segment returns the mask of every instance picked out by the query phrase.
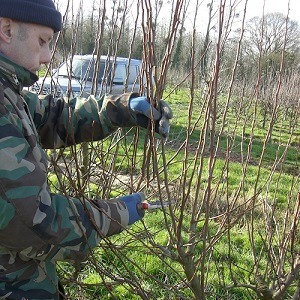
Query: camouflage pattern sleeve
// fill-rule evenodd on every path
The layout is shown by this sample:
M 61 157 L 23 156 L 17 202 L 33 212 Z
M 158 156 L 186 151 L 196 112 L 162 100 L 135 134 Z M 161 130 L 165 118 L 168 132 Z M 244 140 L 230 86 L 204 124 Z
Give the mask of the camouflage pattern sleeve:
M 98 200 L 95 205 L 88 201 L 69 198 L 59 195 L 50 193 L 47 182 L 47 159 L 38 141 L 38 136 L 27 106 L 22 97 L 9 88 L 4 88 L 0 85 L 0 182 L 0 272 L 20 267 L 29 259 L 44 261 L 54 261 L 61 260 L 80 261 L 88 254 L 91 248 L 95 247 L 103 236 L 108 236 L 119 232 L 129 223 L 129 213 L 124 202 L 117 199 L 106 201 Z M 35 112 L 35 117 L 38 124 L 42 124 L 45 120 L 45 113 L 40 115 L 40 120 Z M 57 109 L 58 106 L 53 105 L 51 109 Z M 44 107 L 45 112 L 50 107 Z M 103 129 L 106 134 L 109 129 Z M 63 138 L 57 142 L 62 143 Z M 82 129 L 81 124 L 78 129 Z M 64 108 L 61 104 L 60 108 Z
M 5 117 L 0 117 L 0 162 L 1 166 L 0 173 L 0 235 L 1 245 L 8 249 L 9 254 L 17 252 L 19 258 L 24 257 L 42 260 L 81 260 L 89 253 L 89 247 L 94 248 L 99 242 L 101 237 L 110 235 L 120 232 L 128 223 L 129 218 L 127 209 L 122 201 L 97 201 L 97 207 L 87 201 L 69 198 L 49 193 L 45 169 L 40 162 L 44 159 L 41 154 L 39 163 L 35 158 L 39 149 L 30 149 L 28 143 L 15 128 Z M 8 264 L 16 263 L 11 257 L 4 262 L 0 262 L 0 266 L 5 269 L 9 268 Z M 6 136 L 9 131 L 10 137 Z
M 47 96 L 39 100 L 37 95 L 27 92 L 22 92 L 23 86 L 30 86 L 37 79 L 34 74 L 10 61 L 0 55 L 0 299 L 33 299 L 58 300 L 58 280 L 55 268 L 56 260 L 79 262 L 87 256 L 103 237 L 118 233 L 131 222 L 128 207 L 123 199 L 88 201 L 50 193 L 47 181 L 47 158 L 40 143 L 46 148 L 55 148 L 81 142 L 102 139 L 120 126 L 131 126 L 135 124 L 128 107 L 128 103 L 133 94 L 126 94 L 119 97 L 105 96 L 99 99 L 92 97 L 87 99 L 79 98 L 68 101 Z
M 105 138 L 119 127 L 127 127 L 136 126 L 135 116 L 131 114 L 128 103 L 131 97 L 135 97 L 139 95 L 135 93 L 129 93 L 117 96 L 109 95 L 104 95 L 99 99 L 92 96 L 88 98 L 76 98 L 72 99 L 54 98 L 50 95 L 42 96 L 38 99 L 36 94 L 28 92 L 23 94 L 27 103 L 40 137 L 43 148 L 58 148 L 75 144 L 87 141 L 96 141 Z

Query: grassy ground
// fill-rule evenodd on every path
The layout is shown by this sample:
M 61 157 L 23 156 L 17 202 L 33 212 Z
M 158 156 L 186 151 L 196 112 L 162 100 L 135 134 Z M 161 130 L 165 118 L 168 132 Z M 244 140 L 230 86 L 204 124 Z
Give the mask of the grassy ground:
M 276 231 L 284 230 L 282 223 L 287 212 L 293 208 L 288 202 L 289 195 L 297 190 L 297 185 L 293 186 L 299 172 L 298 160 L 300 131 L 299 125 L 290 140 L 289 126 L 281 121 L 275 124 L 271 139 L 265 142 L 268 128 L 261 128 L 261 117 L 258 115 L 257 125 L 252 129 L 253 111 L 240 115 L 234 115 L 234 109 L 229 109 L 226 124 L 222 124 L 222 110 L 216 124 L 216 145 L 220 131 L 220 144 L 214 169 L 212 184 L 219 188 L 220 195 L 211 206 L 211 218 L 208 227 L 208 243 L 219 234 L 206 260 L 207 271 L 205 281 L 207 299 L 256 299 L 257 295 L 247 288 L 236 285 L 236 283 L 253 284 L 255 267 L 264 274 L 270 267 L 272 260 L 268 257 L 265 218 L 269 214 L 263 211 L 264 200 L 258 199 L 258 203 L 248 212 L 243 210 L 243 215 L 228 231 L 217 217 L 225 211 L 230 200 L 240 187 L 250 141 L 252 145 L 247 173 L 243 178 L 243 191 L 245 199 L 252 194 L 254 187 L 263 188 L 262 198 L 267 197 L 269 206 L 276 207 L 270 220 L 276 222 Z M 144 223 L 140 222 L 121 234 L 113 237 L 109 241 L 103 241 L 92 257 L 82 265 L 76 284 L 67 284 L 67 290 L 74 299 L 143 299 L 138 294 L 139 289 L 138 282 L 142 290 L 146 291 L 148 299 L 194 299 L 191 290 L 186 284 L 184 269 L 180 259 L 168 258 L 155 245 L 167 246 L 170 241 L 170 233 L 165 224 L 171 224 L 169 217 L 159 210 L 145 214 Z M 182 175 L 184 155 L 184 150 L 176 152 L 186 140 L 189 98 L 188 90 L 182 90 L 172 93 L 166 100 L 172 106 L 174 114 L 169 139 L 166 144 L 165 158 L 169 163 L 167 168 L 168 178 L 175 190 Z M 131 132 L 118 145 L 117 157 L 113 145 L 114 138 L 93 146 L 100 152 L 94 158 L 94 163 L 110 166 L 114 158 L 114 170 L 121 174 L 131 173 L 138 174 L 143 166 L 144 140 L 139 139 L 136 162 L 133 169 L 131 155 L 134 145 L 132 141 L 135 133 Z M 190 136 L 188 146 L 189 152 L 188 161 L 192 166 L 204 121 L 201 112 L 202 102 L 198 98 L 194 104 L 191 120 L 192 127 L 196 125 Z M 194 254 L 196 262 L 203 250 L 201 236 L 203 227 L 207 216 L 203 215 L 197 225 L 198 243 Z M 190 217 L 187 210 L 180 237 L 188 243 L 189 239 Z M 101 180 L 90 185 L 90 191 L 94 194 L 100 194 L 104 191 Z M 61 276 L 66 278 L 74 272 L 73 267 L 67 264 L 61 264 Z M 204 160 L 202 174 L 207 174 L 209 151 L 207 146 L 204 152 Z M 236 203 L 237 210 L 232 213 L 232 219 L 239 214 L 239 204 L 244 208 L 242 194 Z M 50 178 L 54 191 L 57 184 L 56 175 L 52 174 Z M 180 217 L 180 206 L 174 209 L 175 219 Z M 255 223 L 255 231 L 248 230 L 251 222 Z M 118 189 L 114 188 L 108 196 L 115 196 Z M 188 179 L 194 169 L 190 168 L 186 172 Z M 203 189 L 208 184 L 203 176 Z M 224 226 L 224 234 L 219 233 L 221 226 Z M 154 190 L 156 186 L 149 186 L 148 191 Z M 66 155 L 72 159 L 72 154 L 66 151 Z M 192 182 L 196 184 L 197 177 L 193 177 Z M 254 258 L 257 254 L 258 259 L 255 266 Z M 278 233 L 278 245 L 282 236 Z M 104 161 L 101 151 L 106 153 Z M 225 290 L 225 286 L 236 286 Z M 173 247 L 172 252 L 178 253 Z M 109 155 L 109 149 L 114 149 Z M 226 166 L 226 176 L 223 174 Z M 230 160 L 226 159 L 230 153 Z M 254 246 L 251 241 L 256 241 Z M 274 275 L 270 270 L 270 276 Z

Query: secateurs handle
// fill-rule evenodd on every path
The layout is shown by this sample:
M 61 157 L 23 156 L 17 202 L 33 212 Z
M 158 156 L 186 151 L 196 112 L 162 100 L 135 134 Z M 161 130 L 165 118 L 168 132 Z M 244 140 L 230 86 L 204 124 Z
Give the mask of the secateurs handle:
M 138 207 L 139 209 L 148 210 L 160 208 L 166 207 L 170 205 L 171 204 L 173 204 L 173 202 L 163 202 L 163 203 L 159 201 L 155 201 L 157 202 L 142 202 L 138 204 Z

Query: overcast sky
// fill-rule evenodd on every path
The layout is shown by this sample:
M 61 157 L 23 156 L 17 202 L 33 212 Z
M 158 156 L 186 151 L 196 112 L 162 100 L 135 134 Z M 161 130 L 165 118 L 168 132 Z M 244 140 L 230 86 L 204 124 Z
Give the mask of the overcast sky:
M 266 12 L 280 12 L 284 14 L 285 15 L 287 15 L 288 11 L 288 5 L 289 1 L 287 0 L 266 0 L 266 4 L 265 9 Z M 263 5 L 264 1 L 262 0 L 248 0 L 248 6 L 247 11 L 249 11 L 249 16 L 251 15 L 252 16 L 261 15 L 263 10 Z M 290 19 L 295 20 L 300 24 L 300 0 L 290 0 L 290 9 L 289 13 Z
M 276 12 L 280 12 L 287 16 L 288 10 L 288 4 L 290 4 L 290 8 L 289 13 L 290 19 L 295 20 L 300 24 L 300 0 L 265 0 L 265 7 L 264 9 L 265 13 Z M 248 0 L 246 18 L 249 19 L 255 16 L 262 16 L 264 3 L 264 0 Z M 212 2 L 209 0 L 199 0 L 199 3 L 202 3 L 199 12 L 199 23 L 206 23 L 207 15 L 208 11 L 207 7 L 207 3 Z M 101 1 L 99 0 L 84 0 L 83 2 L 84 10 L 88 12 L 91 7 L 93 2 L 98 3 Z M 61 6 L 62 14 L 63 12 L 63 5 L 69 1 L 67 0 L 55 0 Z M 190 7 L 190 14 L 191 18 L 190 23 L 191 25 L 193 22 L 193 10 L 195 5 L 191 4 Z M 165 9 L 165 11 L 162 11 L 160 15 L 163 16 L 168 16 L 169 9 Z M 107 7 L 110 7 L 112 2 L 111 0 L 106 0 Z M 241 9 L 244 7 L 245 0 L 241 0 Z M 77 4 L 81 1 L 79 0 L 73 0 L 75 6 Z M 196 3 L 196 0 L 189 0 L 193 3 Z M 128 1 L 132 2 L 137 3 L 133 0 Z M 219 4 L 218 0 L 214 2 Z M 133 5 L 134 10 L 135 9 L 136 5 Z M 227 4 L 231 1 L 227 0 Z M 165 3 L 169 1 L 164 1 Z M 241 10 L 241 15 L 243 13 Z M 217 4 L 214 5 L 217 7 Z

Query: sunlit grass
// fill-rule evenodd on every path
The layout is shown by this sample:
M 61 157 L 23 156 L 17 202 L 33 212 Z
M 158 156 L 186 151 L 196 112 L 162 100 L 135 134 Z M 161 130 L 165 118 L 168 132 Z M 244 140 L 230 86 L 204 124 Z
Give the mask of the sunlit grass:
M 265 219 L 271 208 L 275 208 L 272 213 L 274 220 L 283 220 L 287 211 L 292 211 L 292 206 L 288 206 L 290 194 L 296 192 L 296 187 L 291 185 L 299 171 L 298 161 L 299 147 L 288 143 L 290 136 L 287 126 L 274 126 L 272 138 L 266 142 L 268 128 L 261 128 L 259 120 L 255 127 L 251 128 L 252 120 L 238 119 L 233 113 L 229 113 L 227 125 L 223 128 L 219 118 L 214 139 L 215 148 L 220 137 L 215 163 L 212 173 L 212 190 L 219 190 L 218 197 L 211 199 L 210 213 L 211 217 L 208 223 L 208 234 L 206 243 L 214 242 L 215 234 L 219 235 L 205 260 L 205 266 L 209 271 L 207 275 L 207 299 L 216 299 L 216 294 L 222 299 L 237 299 L 248 300 L 254 297 L 251 291 L 235 287 L 227 291 L 221 286 L 232 286 L 234 281 L 253 281 L 253 265 L 257 263 L 257 268 L 263 273 L 268 261 L 266 240 L 262 239 L 266 229 Z M 170 247 L 170 233 L 174 235 L 173 228 L 169 220 L 170 228 L 166 228 L 165 216 L 160 209 L 153 212 L 146 212 L 143 223 L 139 222 L 124 232 L 109 239 L 117 250 L 117 253 L 103 241 L 93 255 L 101 267 L 112 274 L 129 278 L 134 277 L 151 299 L 178 299 L 178 295 L 192 299 L 191 291 L 181 280 L 185 277 L 183 265 L 180 261 L 165 257 L 155 245 L 159 245 L 178 255 L 176 249 Z M 164 154 L 167 162 L 167 175 L 176 195 L 179 182 L 185 173 L 193 193 L 199 180 L 203 190 L 207 187 L 209 159 L 209 136 L 206 137 L 203 156 L 198 156 L 195 164 L 195 156 L 205 117 L 199 114 L 201 99 L 196 99 L 197 103 L 191 116 L 191 129 L 195 124 L 194 131 L 189 138 L 187 161 L 187 169 L 183 170 L 183 162 L 185 158 L 185 147 L 176 152 L 186 141 L 187 135 L 189 90 L 178 90 L 176 94 L 170 94 L 167 100 L 174 112 L 170 134 L 170 138 L 166 141 Z M 92 179 L 87 183 L 86 190 L 93 195 L 101 194 L 103 181 L 97 177 L 102 172 L 102 168 L 112 173 L 104 173 L 104 179 L 112 175 L 139 176 L 142 169 L 146 131 L 143 129 L 138 140 L 135 156 L 133 158 L 135 130 L 128 131 L 124 130 L 119 136 L 127 136 L 117 141 L 116 136 L 111 137 L 104 141 L 93 143 L 93 158 L 92 163 L 98 166 L 93 169 Z M 81 288 L 70 285 L 68 289 L 71 296 L 75 296 L 78 288 L 87 300 L 97 298 L 134 300 L 140 298 L 132 285 L 118 280 L 114 281 L 106 274 L 99 275 L 100 270 L 94 270 L 92 260 L 84 263 L 78 280 L 83 284 Z M 201 258 L 203 247 L 201 237 L 205 220 L 204 216 L 198 220 L 196 232 L 199 236 L 193 259 Z M 187 204 L 186 215 L 180 233 L 183 245 L 189 241 L 190 208 Z M 228 222 L 235 220 L 229 232 L 218 217 L 226 213 L 232 203 L 238 208 L 228 215 Z M 115 197 L 129 190 L 119 185 L 110 191 L 109 197 Z M 50 174 L 49 181 L 54 192 L 59 190 L 58 176 Z M 252 215 L 256 230 L 253 234 L 255 245 L 250 244 L 249 227 Z M 252 197 L 256 191 L 260 191 L 252 200 L 255 204 L 252 211 L 248 210 L 244 200 Z M 161 171 L 163 163 L 161 149 L 158 143 L 157 152 L 158 164 Z M 194 165 L 198 166 L 202 164 L 201 181 L 196 171 L 192 177 Z M 65 175 L 60 178 L 67 189 L 72 187 Z M 176 206 L 173 212 L 178 219 L 180 214 L 180 206 Z M 71 150 L 66 149 L 67 162 L 72 156 Z M 280 221 L 276 229 L 279 233 L 284 229 Z M 299 131 L 292 136 L 293 141 L 299 140 Z M 242 209 L 246 209 L 242 216 L 238 215 Z M 241 189 L 242 191 L 237 198 L 235 193 Z M 154 190 L 151 185 L 148 189 L 150 193 Z M 265 204 L 267 212 L 261 211 Z M 254 255 L 260 256 L 256 263 Z M 164 179 L 164 172 L 159 175 Z M 199 197 L 203 197 L 201 189 Z M 176 286 L 177 291 L 170 288 Z M 251 141 L 251 151 L 248 149 Z M 151 172 L 150 178 L 155 178 Z M 246 160 L 248 154 L 250 159 Z

